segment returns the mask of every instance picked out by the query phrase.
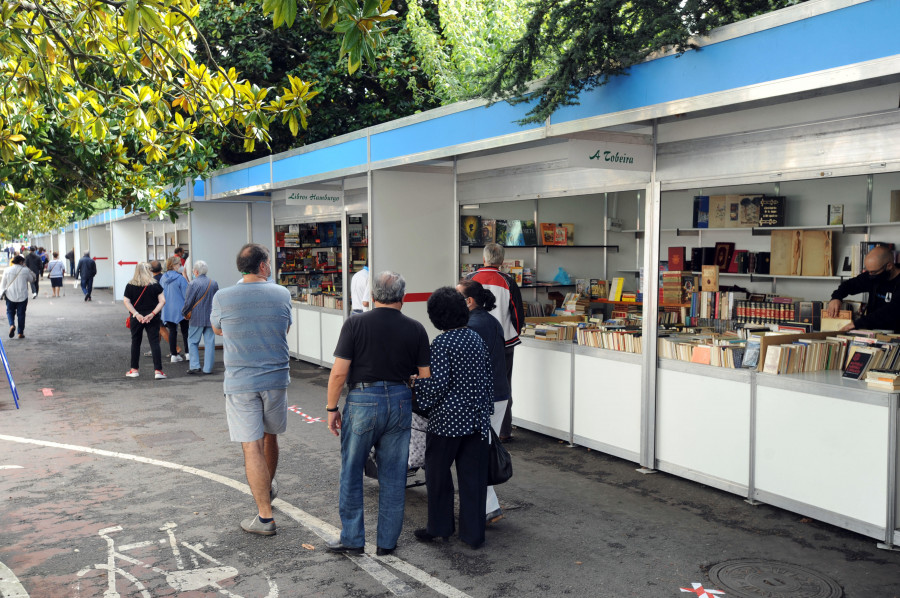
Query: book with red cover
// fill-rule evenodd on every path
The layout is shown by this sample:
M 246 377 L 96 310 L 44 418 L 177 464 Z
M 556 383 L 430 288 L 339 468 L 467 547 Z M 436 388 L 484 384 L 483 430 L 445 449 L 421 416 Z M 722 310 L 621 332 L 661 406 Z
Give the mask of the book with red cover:
M 685 255 L 686 247 L 668 247 L 668 267 L 670 271 L 681 271 L 685 269 Z
M 715 245 L 715 260 L 714 264 L 718 266 L 720 272 L 726 272 L 730 265 L 735 248 L 735 243 L 731 242 L 717 242 Z
M 739 273 L 739 262 L 742 254 L 744 255 L 748 253 L 748 250 L 734 250 L 730 263 L 727 269 L 727 273 Z

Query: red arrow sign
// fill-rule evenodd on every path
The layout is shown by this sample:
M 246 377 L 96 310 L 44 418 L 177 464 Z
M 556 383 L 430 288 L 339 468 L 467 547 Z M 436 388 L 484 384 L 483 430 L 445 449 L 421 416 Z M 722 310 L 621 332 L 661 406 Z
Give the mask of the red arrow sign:
M 132 262 L 121 261 L 121 259 L 118 263 L 118 265 L 122 266 L 125 265 L 135 265 L 139 262 L 136 261 Z
M 110 259 L 107 257 L 96 257 L 92 258 L 96 261 L 97 260 L 105 260 Z

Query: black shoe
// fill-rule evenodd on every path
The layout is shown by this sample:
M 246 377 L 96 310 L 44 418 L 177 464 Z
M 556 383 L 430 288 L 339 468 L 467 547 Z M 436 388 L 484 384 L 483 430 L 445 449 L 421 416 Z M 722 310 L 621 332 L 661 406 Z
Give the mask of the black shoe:
M 394 552 L 396 548 L 391 548 L 391 549 L 379 547 L 377 547 L 376 551 L 376 555 L 379 556 L 386 556 L 390 555 Z
M 15 334 L 15 325 L 11 325 L 9 331 L 9 338 L 13 338 Z
M 199 375 L 203 372 L 199 369 L 188 369 L 186 373 L 190 375 Z
M 499 437 L 500 441 L 505 444 L 508 443 L 512 442 L 516 439 L 512 436 L 508 436 L 504 437 Z
M 361 555 L 364 551 L 364 547 L 349 547 L 345 546 L 339 541 L 335 542 L 326 542 L 326 549 L 331 552 L 339 554 L 344 554 Z
M 215 373 L 212 371 L 208 372 L 202 371 L 200 372 L 204 375 L 211 375 Z
M 426 528 L 419 528 L 414 531 L 414 535 L 417 540 L 424 542 L 430 542 L 434 540 L 439 538 L 445 541 L 448 541 L 448 536 L 436 536 L 428 533 Z

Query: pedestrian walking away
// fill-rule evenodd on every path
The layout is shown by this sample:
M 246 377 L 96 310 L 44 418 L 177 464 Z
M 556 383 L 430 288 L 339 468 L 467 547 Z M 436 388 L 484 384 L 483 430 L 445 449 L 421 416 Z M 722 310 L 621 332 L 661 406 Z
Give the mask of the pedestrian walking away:
M 65 259 L 69 262 L 69 273 L 74 279 L 75 273 L 75 254 L 74 249 L 70 249 L 65 255 Z
M 167 327 L 171 359 L 171 363 L 184 361 L 190 356 L 179 353 L 177 343 L 179 326 L 180 327 L 185 347 L 188 347 L 188 333 L 189 323 L 182 314 L 188 285 L 186 278 L 182 275 L 183 266 L 179 258 L 174 256 L 168 259 L 166 263 L 166 271 L 158 281 L 165 293 L 166 303 L 161 315 L 163 324 Z
M 498 436 L 506 410 L 510 392 L 506 374 L 503 330 L 499 322 L 488 313 L 496 308 L 495 296 L 478 282 L 473 280 L 460 280 L 456 287 L 465 299 L 469 312 L 468 327 L 477 332 L 486 345 L 490 359 L 494 392 L 494 411 L 491 417 L 491 427 Z M 504 516 L 493 486 L 488 486 L 486 502 L 486 524 L 496 523 Z
M 193 267 L 193 279 L 188 286 L 182 311 L 185 318 L 189 323 L 188 341 L 189 361 L 188 374 L 212 374 L 215 356 L 215 336 L 210 320 L 213 298 L 219 290 L 217 282 L 208 277 L 208 267 L 205 261 L 197 260 Z M 200 367 L 199 344 L 202 338 L 204 345 L 204 357 L 202 371 Z
M 380 555 L 389 554 L 395 550 L 403 523 L 412 409 L 412 395 L 408 383 L 415 376 L 428 377 L 430 359 L 427 333 L 422 324 L 401 313 L 406 284 L 402 276 L 394 272 L 381 272 L 375 277 L 373 293 L 374 309 L 347 319 L 343 324 L 334 354 L 335 359 L 328 382 L 327 406 L 329 430 L 341 440 L 341 462 L 339 507 L 342 529 L 339 539 L 326 543 L 327 550 L 337 553 L 363 554 L 365 543 L 363 482 L 364 464 L 375 446 L 379 494 L 376 553 Z M 345 381 L 350 386 L 342 414 L 338 406 Z
M 160 313 L 165 305 L 165 299 L 162 287 L 154 280 L 145 261 L 136 265 L 133 279 L 125 287 L 123 302 L 129 313 L 129 327 L 131 334 L 130 370 L 126 373 L 126 377 L 139 377 L 139 363 L 143 334 L 146 330 L 153 361 L 155 379 L 164 379 L 168 377 L 162 372 L 161 358 L 159 346 Z
M 495 296 L 497 308 L 489 313 L 502 325 L 504 331 L 507 380 L 511 391 L 514 353 L 515 346 L 522 344 L 519 338 L 524 322 L 524 310 L 520 289 L 512 277 L 500 271 L 505 255 L 504 247 L 495 243 L 488 243 L 483 249 L 483 259 L 484 267 L 466 277 L 480 283 Z M 513 398 L 510 394 L 499 435 L 501 441 L 507 442 L 512 440 L 512 412 Z
M 90 256 L 90 251 L 85 251 L 77 266 L 75 274 L 76 279 L 80 278 L 81 282 L 81 288 L 83 292 L 85 301 L 92 301 L 91 297 L 93 286 L 93 280 L 97 273 L 97 269 L 96 262 Z
M 25 259 L 20 254 L 12 258 L 12 266 L 6 269 L 0 282 L 0 295 L 5 299 L 9 326 L 9 338 L 13 338 L 16 333 L 16 324 L 18 324 L 18 338 L 25 338 L 24 334 L 26 313 L 29 296 L 29 285 L 36 277 L 33 271 L 25 266 Z
M 38 280 L 42 273 L 43 267 L 43 263 L 40 257 L 37 253 L 36 247 L 30 246 L 30 252 L 25 257 L 25 266 L 35 274 L 34 280 L 31 282 L 32 298 L 36 298 L 39 291 L 39 284 Z
M 63 261 L 59 259 L 59 253 L 54 251 L 53 254 L 53 260 L 49 262 L 47 266 L 48 276 L 51 282 L 52 296 L 57 298 L 60 297 L 60 292 L 62 288 L 63 278 L 65 274 L 65 265 Z
M 287 429 L 287 389 L 290 382 L 287 334 L 292 322 L 290 292 L 283 286 L 266 282 L 272 271 L 269 249 L 253 243 L 243 246 L 237 256 L 237 268 L 243 274 L 242 283 L 219 291 L 213 296 L 210 322 L 215 334 L 223 336 L 225 372 L 224 388 L 227 422 L 231 441 L 241 442 L 247 479 L 257 508 L 257 514 L 241 521 L 241 528 L 248 533 L 263 535 L 275 535 L 276 529 L 271 503 L 277 494 L 275 479 L 279 453 L 277 436 Z
M 437 538 L 447 538 L 455 532 L 454 503 L 455 492 L 450 467 L 455 463 L 459 493 L 459 539 L 474 549 L 481 548 L 485 539 L 485 518 L 490 428 L 490 419 L 494 406 L 494 392 L 490 358 L 485 345 L 478 333 L 467 327 L 470 312 L 463 297 L 454 287 L 442 287 L 434 292 L 427 302 L 428 316 L 434 326 L 443 332 L 434 339 L 431 348 L 431 377 L 415 380 L 415 390 L 419 406 L 428 416 L 425 462 L 428 509 L 427 526 L 413 532 L 419 541 L 431 541 Z

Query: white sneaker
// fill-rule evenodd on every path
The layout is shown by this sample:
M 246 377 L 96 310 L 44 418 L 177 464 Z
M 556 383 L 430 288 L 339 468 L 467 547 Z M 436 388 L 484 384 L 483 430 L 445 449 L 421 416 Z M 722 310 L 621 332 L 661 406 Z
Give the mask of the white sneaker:
M 155 370 L 155 379 L 166 379 L 168 375 L 164 374 L 161 370 Z
M 172 355 L 170 359 L 171 363 L 175 363 L 184 361 L 184 358 L 179 355 Z
M 186 352 L 183 354 L 183 358 L 186 362 L 187 361 L 190 359 L 190 354 Z
M 37 293 L 33 293 L 32 298 L 35 299 L 37 298 Z
M 127 372 L 125 376 L 130 378 L 134 378 L 139 377 L 139 371 L 136 369 L 132 369 Z

